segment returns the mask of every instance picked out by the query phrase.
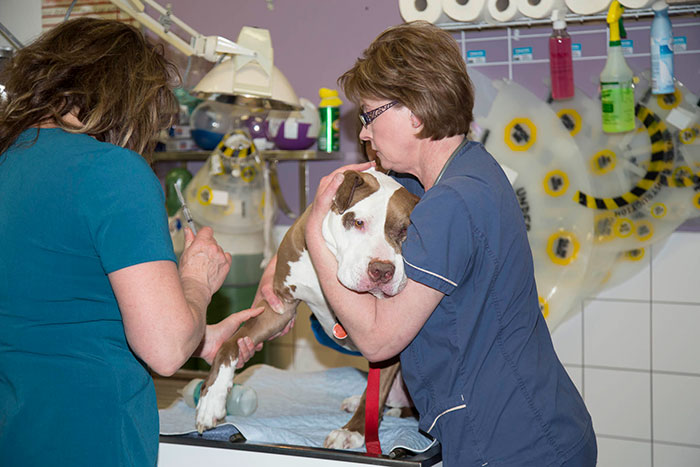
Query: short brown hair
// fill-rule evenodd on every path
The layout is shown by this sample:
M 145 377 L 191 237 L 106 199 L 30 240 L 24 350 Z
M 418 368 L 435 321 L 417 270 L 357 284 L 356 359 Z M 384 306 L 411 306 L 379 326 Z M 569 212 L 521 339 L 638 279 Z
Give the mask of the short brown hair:
M 415 21 L 391 27 L 379 35 L 357 60 L 353 67 L 342 75 L 337 81 L 349 99 L 358 104 L 362 98 L 395 100 L 411 110 L 423 122 L 423 128 L 417 137 L 436 140 L 461 134 L 467 134 L 473 118 L 472 111 L 474 100 L 472 85 L 466 70 L 466 65 L 457 43 L 449 33 L 425 21 Z
M 53 122 L 68 132 L 89 134 L 99 140 L 128 148 L 148 156 L 154 148 L 158 132 L 172 125 L 179 107 L 171 88 L 180 80 L 174 65 L 164 58 L 162 48 L 151 45 L 137 29 L 122 22 L 85 17 L 64 22 L 43 34 L 33 43 L 18 51 L 5 67 L 2 73 L 8 100 L 0 104 L 0 155 L 10 147 L 22 131 L 43 122 Z M 62 121 L 60 117 L 76 109 L 77 117 L 85 126 L 77 128 Z

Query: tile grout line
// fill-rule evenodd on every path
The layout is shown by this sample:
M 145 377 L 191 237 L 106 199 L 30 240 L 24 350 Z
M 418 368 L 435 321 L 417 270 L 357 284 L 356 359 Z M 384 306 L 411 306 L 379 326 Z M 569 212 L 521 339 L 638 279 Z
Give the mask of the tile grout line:
M 581 375 L 581 386 L 582 396 L 585 402 L 586 399 L 585 394 L 585 375 L 586 371 L 585 360 L 585 347 L 584 330 L 585 308 L 585 300 L 582 300 L 580 304 L 581 308 L 581 364 L 582 368 Z
M 635 437 L 626 436 L 609 434 L 595 434 L 599 437 L 602 438 L 620 440 L 627 441 L 631 441 L 643 443 L 651 443 L 650 439 L 639 438 Z M 677 442 L 663 441 L 655 441 L 654 443 L 661 445 L 670 446 L 681 447 L 685 447 L 693 449 L 700 449 L 700 444 L 681 443 Z
M 604 370 L 608 371 L 625 372 L 647 374 L 652 374 L 651 370 L 647 369 L 601 365 L 589 365 L 585 365 L 587 369 Z M 668 371 L 658 370 L 653 372 L 656 374 L 695 378 L 700 378 L 700 373 L 690 373 L 674 371 Z M 577 368 L 582 368 L 583 365 L 575 363 L 564 363 L 565 366 Z
M 650 360 L 649 364 L 650 374 L 649 378 L 650 390 L 650 439 L 651 467 L 654 467 L 654 400 L 653 386 L 654 378 L 653 351 L 653 278 L 653 267 L 654 245 L 650 245 L 649 266 L 649 344 L 649 356 Z

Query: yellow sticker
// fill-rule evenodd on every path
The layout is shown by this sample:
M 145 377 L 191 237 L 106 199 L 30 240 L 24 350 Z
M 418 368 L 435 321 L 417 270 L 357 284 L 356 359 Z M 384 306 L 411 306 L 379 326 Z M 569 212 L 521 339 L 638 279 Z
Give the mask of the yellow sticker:
M 700 209 L 700 192 L 698 193 L 696 193 L 693 198 L 693 205 L 694 205 L 696 209 Z
M 598 243 L 604 243 L 614 239 L 614 231 L 615 217 L 612 212 L 604 212 L 595 216 L 594 217 L 594 240 Z
M 261 219 L 264 219 L 264 211 L 266 200 L 266 195 L 264 191 L 261 198 L 261 201 L 258 206 L 258 210 L 257 211 Z
M 652 223 L 645 220 L 641 220 L 636 223 L 635 228 L 635 236 L 641 241 L 645 241 L 649 239 L 653 236 L 654 231 Z
M 667 208 L 664 204 L 659 202 L 652 205 L 650 209 L 650 214 L 655 218 L 660 219 L 666 216 L 667 212 Z
M 603 149 L 592 156 L 589 162 L 592 172 L 597 175 L 603 175 L 613 170 L 616 166 L 616 154 L 612 151 L 608 149 Z
M 575 136 L 580 130 L 582 126 L 582 120 L 578 112 L 574 109 L 561 109 L 557 114 L 557 115 L 562 123 L 569 132 L 571 136 Z
M 662 94 L 657 96 L 657 102 L 660 108 L 667 110 L 670 110 L 678 106 L 681 101 L 681 94 L 679 88 L 675 86 L 673 94 Z
M 643 259 L 645 255 L 645 249 L 643 248 L 640 248 L 636 249 L 627 251 L 624 253 L 624 257 L 626 260 L 633 261 L 639 261 Z
M 545 192 L 551 196 L 556 197 L 563 195 L 568 190 L 569 184 L 568 176 L 562 170 L 555 170 L 548 173 L 543 180 L 543 185 Z
M 700 131 L 697 125 L 695 127 L 691 127 L 683 129 L 679 133 L 679 139 L 682 143 L 686 145 L 688 144 L 692 144 L 695 140 L 697 136 Z
M 618 218 L 615 222 L 613 228 L 614 232 L 617 237 L 624 238 L 628 237 L 632 234 L 633 230 L 633 224 L 629 219 L 625 218 Z
M 576 237 L 573 233 L 564 231 L 562 230 L 555 233 L 549 237 L 547 245 L 547 253 L 551 261 L 559 265 L 565 266 L 570 264 L 576 260 L 580 246 Z
M 528 118 L 516 118 L 509 123 L 505 128 L 504 135 L 505 142 L 512 151 L 526 151 L 533 145 L 536 140 L 536 127 Z
M 236 205 L 235 207 L 234 199 L 229 199 L 228 203 L 225 210 L 223 212 L 224 215 L 229 215 L 233 214 L 236 210 Z
M 547 319 L 549 315 L 549 305 L 547 301 L 542 297 L 538 295 L 538 298 L 540 310 L 544 318 Z
M 255 167 L 251 166 L 245 166 L 241 171 L 241 176 L 242 180 L 249 183 L 250 182 L 255 178 L 256 172 Z
M 212 189 L 208 185 L 204 185 L 199 188 L 197 195 L 197 199 L 201 205 L 208 205 L 212 203 L 213 197 Z

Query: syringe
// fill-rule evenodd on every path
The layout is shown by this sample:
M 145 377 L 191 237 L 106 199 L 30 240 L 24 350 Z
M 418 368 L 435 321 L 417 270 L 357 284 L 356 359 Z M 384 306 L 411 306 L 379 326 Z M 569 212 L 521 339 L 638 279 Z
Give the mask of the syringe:
M 193 234 L 196 235 L 197 231 L 190 212 L 186 204 L 182 193 L 180 188 L 181 180 L 178 180 L 174 183 L 174 187 L 176 191 L 177 196 L 181 204 L 184 217 Z

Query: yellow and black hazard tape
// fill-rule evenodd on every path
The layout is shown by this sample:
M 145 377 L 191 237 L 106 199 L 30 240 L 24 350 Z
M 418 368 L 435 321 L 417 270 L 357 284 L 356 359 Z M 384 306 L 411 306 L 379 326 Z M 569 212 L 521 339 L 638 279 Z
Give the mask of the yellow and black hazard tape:
M 672 135 L 665 124 L 657 115 L 641 104 L 637 104 L 635 108 L 636 117 L 642 122 L 646 129 L 652 145 L 652 153 L 650 163 L 644 176 L 630 191 L 614 197 L 595 197 L 578 190 L 574 196 L 574 201 L 587 208 L 606 210 L 615 210 L 633 203 L 641 198 L 658 181 L 672 172 L 674 156 Z
M 219 143 L 216 148 L 216 150 L 223 154 L 225 157 L 232 158 L 245 158 L 252 154 L 256 152 L 255 144 L 250 140 L 250 146 L 246 147 L 233 148 L 225 146 L 225 140 L 228 138 L 223 138 Z

